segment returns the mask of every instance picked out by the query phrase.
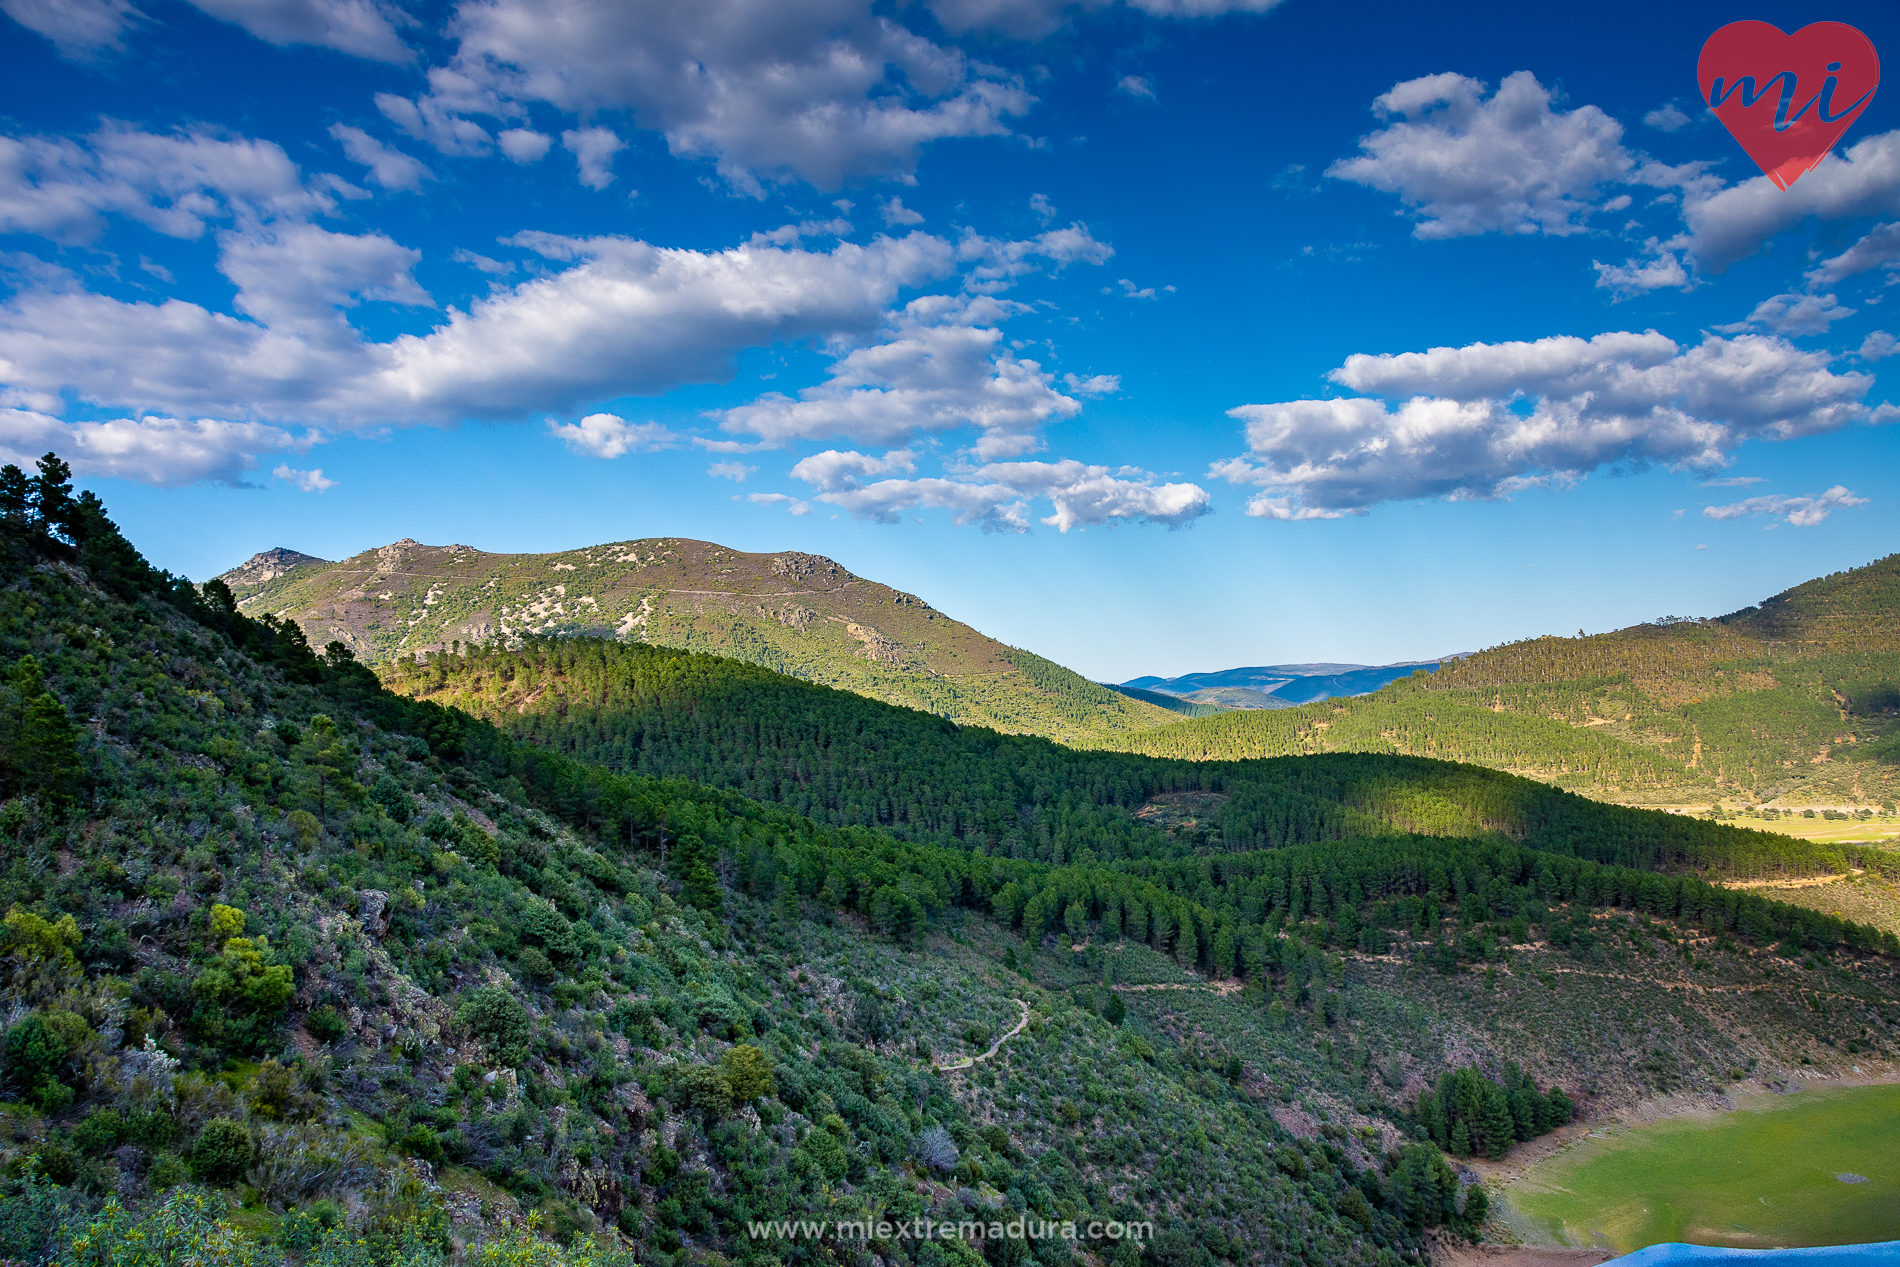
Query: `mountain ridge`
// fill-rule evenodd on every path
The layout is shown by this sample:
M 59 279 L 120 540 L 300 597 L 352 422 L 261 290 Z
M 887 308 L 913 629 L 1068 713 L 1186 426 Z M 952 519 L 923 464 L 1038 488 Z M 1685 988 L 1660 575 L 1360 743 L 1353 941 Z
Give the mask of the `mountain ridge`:
M 1041 657 L 995 640 L 939 611 L 917 595 L 859 576 L 828 557 L 800 551 L 749 553 L 692 538 L 634 539 L 539 554 L 488 553 L 463 544 L 431 546 L 407 538 L 333 562 L 279 548 L 259 554 L 222 576 L 246 614 L 296 620 L 315 646 L 336 639 L 371 666 L 469 644 L 582 634 L 710 652 L 969 724 L 1086 743 L 1163 724 L 1177 716 L 1160 706 L 1109 690 Z

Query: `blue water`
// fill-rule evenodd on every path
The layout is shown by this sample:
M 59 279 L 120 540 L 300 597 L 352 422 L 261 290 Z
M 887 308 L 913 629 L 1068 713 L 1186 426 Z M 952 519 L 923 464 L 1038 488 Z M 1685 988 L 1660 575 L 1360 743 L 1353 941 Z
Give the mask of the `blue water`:
M 1684 1263 L 1758 1264 L 1762 1267 L 1853 1267 L 1875 1267 L 1887 1264 L 1900 1264 L 1900 1240 L 1879 1243 L 1773 1250 L 1732 1249 L 1675 1243 L 1658 1244 L 1612 1260 L 1604 1267 L 1656 1267 Z

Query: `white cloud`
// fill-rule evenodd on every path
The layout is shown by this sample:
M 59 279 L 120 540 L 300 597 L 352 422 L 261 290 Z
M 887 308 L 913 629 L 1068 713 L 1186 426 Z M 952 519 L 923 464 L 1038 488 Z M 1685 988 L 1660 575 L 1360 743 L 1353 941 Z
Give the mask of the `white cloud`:
M 1620 184 L 1674 185 L 1693 172 L 1644 162 L 1621 146 L 1622 126 L 1594 105 L 1582 105 L 1571 111 L 1552 110 L 1550 92 L 1527 70 L 1508 75 L 1488 100 L 1483 82 L 1450 72 L 1401 82 L 1375 100 L 1374 111 L 1380 119 L 1401 119 L 1361 139 L 1362 155 L 1336 161 L 1325 174 L 1398 195 L 1418 221 L 1413 233 L 1421 239 L 1440 239 L 1494 232 L 1563 235 L 1585 231 L 1589 215 L 1600 207 L 1602 186 Z
M 1792 526 L 1803 527 L 1819 525 L 1833 510 L 1867 505 L 1867 499 L 1855 497 L 1846 487 L 1837 485 L 1817 496 L 1763 495 L 1729 505 L 1705 507 L 1702 513 L 1707 518 L 1721 520 L 1764 515 L 1775 517 Z
M 560 440 L 573 452 L 600 459 L 614 459 L 630 451 L 641 452 L 670 447 L 678 440 L 678 436 L 660 423 L 631 424 L 616 415 L 598 412 L 584 417 L 577 423 L 548 422 L 548 434 Z
M 1778 334 L 1800 336 L 1824 334 L 1832 323 L 1853 315 L 1855 310 L 1841 306 L 1834 294 L 1816 295 L 1791 293 L 1774 296 L 1759 303 L 1746 320 L 1735 325 L 1720 327 L 1726 332 L 1738 332 L 1753 326 L 1764 327 Z
M 877 202 L 882 219 L 887 226 L 912 225 L 923 223 L 925 218 L 922 214 L 904 205 L 901 198 L 894 196 L 887 200 L 879 198 Z
M 1645 113 L 1643 123 L 1647 126 L 1665 133 L 1677 132 L 1690 123 L 1693 119 L 1671 102 Z
M 614 155 L 626 147 L 626 143 L 610 129 L 595 127 L 589 129 L 564 131 L 561 137 L 563 146 L 576 156 L 580 183 L 596 190 L 602 190 L 615 179 L 612 169 Z
M 366 59 L 398 64 L 410 62 L 414 55 L 397 34 L 395 27 L 413 24 L 414 20 L 394 5 L 382 5 L 369 0 L 189 0 L 195 7 L 217 18 L 238 25 L 255 36 L 277 46 L 297 44 L 320 45 Z
M 1849 278 L 1880 268 L 1893 272 L 1900 269 L 1900 222 L 1889 222 L 1875 227 L 1841 254 L 1824 260 L 1804 276 L 1810 286 L 1835 285 Z
M 69 461 L 78 475 L 118 478 L 166 487 L 180 487 L 202 481 L 241 486 L 245 474 L 258 466 L 254 455 L 261 451 L 307 451 L 317 438 L 307 434 L 300 438 L 280 429 L 257 423 L 237 423 L 205 418 L 189 420 L 153 416 L 96 421 L 67 422 L 42 412 L 0 408 L 0 460 L 29 468 L 41 453 L 56 451 Z
M 497 260 L 462 248 L 457 248 L 450 257 L 454 262 L 467 264 L 485 273 L 498 276 L 510 274 L 517 268 L 513 262 Z
M 1900 342 L 1889 332 L 1877 330 L 1869 333 L 1858 350 L 1857 355 L 1864 360 L 1874 361 L 1888 358 L 1900 351 Z
M 47 286 L 25 289 L 0 309 L 0 373 L 17 402 L 55 409 L 61 391 L 142 409 L 348 426 L 382 423 L 450 423 L 470 418 L 515 419 L 541 412 L 566 412 L 594 401 L 724 378 L 738 350 L 786 340 L 868 335 L 878 327 L 897 291 L 954 271 L 952 245 L 927 234 L 835 245 L 828 253 L 745 245 L 718 252 L 664 249 L 626 238 L 577 239 L 525 233 L 509 241 L 569 267 L 496 290 L 422 335 L 403 335 L 384 343 L 336 340 L 332 326 L 281 329 L 214 313 L 182 300 L 147 305 Z M 364 255 L 346 293 L 334 279 L 324 293 L 422 303 L 389 273 L 403 249 L 373 236 L 352 249 Z M 244 304 L 284 303 L 322 280 L 248 281 Z M 331 251 L 343 237 L 312 229 L 304 246 Z M 234 267 L 262 246 L 230 251 Z
M 1663 288 L 1691 288 L 1693 281 L 1678 252 L 1668 248 L 1655 237 L 1646 242 L 1645 248 L 1651 257 L 1647 261 L 1634 256 L 1621 265 L 1611 265 L 1593 260 L 1593 268 L 1598 272 L 1596 287 L 1613 291 L 1618 299 Z
M 553 141 L 550 136 L 525 128 L 510 128 L 497 133 L 496 141 L 505 156 L 516 163 L 526 165 L 539 162 L 548 152 Z
M 340 142 L 348 159 L 370 168 L 370 179 L 388 190 L 419 190 L 422 181 L 434 177 L 428 167 L 417 159 L 388 147 L 361 129 L 337 123 L 329 129 L 331 135 Z
M 367 300 L 433 308 L 433 299 L 414 281 L 410 271 L 422 255 L 381 234 L 352 235 L 335 233 L 310 224 L 292 224 L 246 232 L 229 231 L 219 234 L 219 268 L 239 289 L 233 306 L 281 335 L 295 331 L 315 344 L 354 349 L 358 340 L 337 311 Z
M 1008 119 L 1026 112 L 1034 100 L 1017 79 L 907 30 L 863 0 L 713 0 L 685 5 L 664 0 L 461 0 L 447 29 L 458 46 L 448 65 L 431 72 L 430 92 L 413 101 L 378 103 L 401 125 L 454 153 L 485 151 L 487 133 L 467 117 L 479 114 L 510 121 L 524 117 L 523 103 L 542 102 L 582 117 L 627 110 L 639 126 L 662 132 L 675 156 L 711 159 L 735 189 L 762 195 L 764 183 L 801 179 L 830 190 L 853 178 L 908 177 L 924 144 L 943 138 L 1008 135 Z M 457 120 L 474 131 L 457 135 Z
M 1009 240 L 989 238 L 969 233 L 958 243 L 958 258 L 973 265 L 966 278 L 965 289 L 983 293 L 993 293 L 1006 289 L 1019 278 L 1037 271 L 1046 263 L 1054 266 L 1056 272 L 1074 263 L 1103 264 L 1115 254 L 1112 246 L 1093 238 L 1086 225 L 1076 221 L 1067 228 L 1047 231 L 1031 239 Z
M 61 57 L 80 62 L 92 61 L 105 54 L 124 51 L 123 35 L 127 28 L 145 15 L 125 0 L 0 0 L 0 10 L 15 21 L 52 41 Z
M 1041 193 L 1034 193 L 1029 200 L 1029 207 L 1032 213 L 1036 215 L 1043 225 L 1047 226 L 1057 216 L 1057 208 L 1047 196 Z
M 853 451 L 827 450 L 803 459 L 791 469 L 791 476 L 828 492 L 861 488 L 866 480 L 877 477 L 909 473 L 915 470 L 915 455 L 908 450 L 887 451 L 881 459 Z
M 828 462 L 811 470 L 811 481 L 823 488 L 816 499 L 876 522 L 896 523 L 904 511 L 921 508 L 950 509 L 959 525 L 979 524 L 986 531 L 1027 531 L 1031 501 L 1050 500 L 1054 511 L 1040 521 L 1065 533 L 1074 528 L 1129 522 L 1155 523 L 1178 528 L 1210 512 L 1212 504 L 1205 490 L 1191 483 L 1155 484 L 1151 475 L 1137 469 L 1086 465 L 1078 461 L 993 463 L 949 478 L 886 479 L 865 484 L 840 460 L 855 456 L 833 452 L 821 456 Z M 829 488 L 819 480 L 834 480 Z
M 289 482 L 301 491 L 321 493 L 336 485 L 337 481 L 325 477 L 321 468 L 306 470 L 293 468 L 286 464 L 280 464 L 271 472 L 275 478 Z
M 1682 212 L 1690 233 L 1685 242 L 1703 270 L 1718 273 L 1760 249 L 1771 238 L 1812 216 L 1822 220 L 1852 219 L 1863 216 L 1900 214 L 1900 130 L 1871 136 L 1829 156 L 1786 191 L 1778 189 L 1764 174 L 1706 196 L 1686 199 Z
M 757 493 L 748 495 L 747 499 L 750 503 L 765 505 L 784 505 L 789 513 L 795 516 L 802 516 L 809 513 L 811 509 L 809 502 L 779 493 Z
M 375 93 L 373 100 L 379 111 L 402 131 L 450 156 L 479 156 L 487 154 L 494 141 L 486 129 L 466 117 L 470 113 L 480 113 L 511 121 L 524 115 L 525 111 L 465 76 L 445 68 L 433 68 L 428 74 L 431 92 L 413 100 L 388 93 Z
M 29 233 L 62 241 L 89 242 L 103 229 L 105 214 L 120 214 L 168 236 L 194 239 L 202 234 L 208 221 L 232 218 L 302 217 L 335 208 L 328 194 L 306 187 L 298 169 L 278 146 L 269 142 L 226 138 L 204 131 L 160 135 L 110 121 L 80 143 L 65 138 L 0 137 L 0 231 Z
M 930 0 L 930 11 L 950 34 L 961 35 L 977 30 L 988 30 L 1019 39 L 1039 39 L 1059 29 L 1070 11 L 1096 11 L 1109 6 L 1112 0 Z M 1263 13 L 1276 6 L 1281 0 L 1130 0 L 1128 7 L 1153 17 L 1188 19 L 1216 17 L 1231 13 Z
M 1082 396 L 1097 397 L 1115 394 L 1120 391 L 1120 377 L 1116 375 L 1098 375 L 1079 377 L 1072 373 L 1066 373 L 1063 381 L 1070 391 Z
M 714 462 L 707 470 L 708 475 L 718 478 L 725 478 L 743 483 L 750 474 L 756 473 L 759 467 L 734 461 Z
M 1736 476 L 1711 479 L 1701 481 L 1701 487 L 1737 487 L 1746 488 L 1758 483 L 1765 482 L 1765 477 Z M 1678 517 L 1683 512 L 1677 511 Z
M 1827 354 L 1810 353 L 1772 336 L 1710 337 L 1686 350 L 1656 332 L 1465 346 L 1398 355 L 1354 355 L 1328 377 L 1361 396 L 1239 406 L 1228 413 L 1245 422 L 1250 453 L 1214 465 L 1211 475 L 1263 487 L 1248 513 L 1274 518 L 1312 518 L 1364 512 L 1381 502 L 1437 497 L 1455 500 L 1500 498 L 1527 487 L 1563 485 L 1604 466 L 1717 467 L 1749 439 L 1783 439 L 1900 418 L 1900 409 L 1861 403 L 1874 380 L 1867 373 L 1833 373 Z
M 918 435 L 974 427 L 980 432 L 973 449 L 980 458 L 1015 456 L 1041 448 L 1040 430 L 1049 420 L 1074 416 L 1081 404 L 1053 389 L 1053 375 L 1003 346 L 999 328 L 977 324 L 1011 315 L 1018 306 L 986 298 L 956 302 L 933 296 L 909 303 L 879 343 L 850 350 L 833 363 L 827 383 L 803 389 L 796 398 L 775 392 L 719 415 L 724 432 L 759 436 L 772 445 L 837 436 L 859 444 L 897 444 Z
M 1157 94 L 1152 84 L 1147 78 L 1133 75 L 1125 75 L 1116 84 L 1116 91 L 1135 98 L 1152 100 L 1157 99 Z

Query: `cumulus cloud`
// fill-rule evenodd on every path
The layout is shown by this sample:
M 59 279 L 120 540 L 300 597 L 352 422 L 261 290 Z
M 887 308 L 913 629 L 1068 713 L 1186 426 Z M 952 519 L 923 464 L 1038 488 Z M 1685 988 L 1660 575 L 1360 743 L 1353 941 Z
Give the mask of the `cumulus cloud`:
M 714 462 L 707 470 L 708 475 L 718 478 L 725 478 L 743 483 L 750 474 L 756 473 L 759 467 L 734 461 Z
M 1643 123 L 1647 126 L 1665 133 L 1675 133 L 1692 122 L 1691 117 L 1676 106 L 1672 101 L 1644 114 Z
M 1098 375 L 1079 377 L 1072 373 L 1066 373 L 1063 381 L 1070 391 L 1082 396 L 1095 397 L 1116 394 L 1120 389 L 1120 377 L 1116 375 Z
M 1769 239 L 1809 218 L 1837 220 L 1867 216 L 1900 214 L 1900 130 L 1867 137 L 1843 151 L 1837 149 L 1787 191 L 1779 190 L 1764 174 L 1684 203 L 1683 213 L 1689 232 L 1684 242 L 1703 270 L 1717 274 L 1760 249 Z
M 626 147 L 625 142 L 609 128 L 594 127 L 589 129 L 564 131 L 561 136 L 563 147 L 576 156 L 580 183 L 596 190 L 603 189 L 615 179 L 612 169 L 614 155 Z
M 795 465 L 790 473 L 792 477 L 813 485 L 828 493 L 861 488 L 868 479 L 912 472 L 915 468 L 915 455 L 907 450 L 888 451 L 880 458 L 854 451 L 828 450 L 805 458 Z
M 243 485 L 245 474 L 257 467 L 256 453 L 275 451 L 306 452 L 318 439 L 313 435 L 298 436 L 268 425 L 203 418 L 191 420 L 154 416 L 71 422 L 37 411 L 0 408 L 0 460 L 27 468 L 43 453 L 57 450 L 81 476 L 119 478 L 170 488 L 202 482 Z
M 782 493 L 755 493 L 747 496 L 748 501 L 755 504 L 784 506 L 791 515 L 803 516 L 812 510 L 809 502 Z
M 1020 310 L 1016 305 L 987 298 L 959 302 L 932 295 L 909 303 L 878 343 L 850 350 L 833 363 L 826 383 L 803 389 L 796 398 L 775 391 L 720 415 L 722 431 L 756 436 L 773 445 L 838 436 L 856 444 L 894 444 L 922 435 L 972 427 L 980 431 L 973 452 L 984 459 L 1020 455 L 1041 447 L 1040 431 L 1048 421 L 1078 414 L 1081 404 L 1053 388 L 1053 375 L 1003 345 L 1001 330 L 990 324 Z
M 431 71 L 429 91 L 416 99 L 377 100 L 394 121 L 452 153 L 485 152 L 488 134 L 471 115 L 513 122 L 526 116 L 525 103 L 545 103 L 577 116 L 627 110 L 639 126 L 661 132 L 676 156 L 709 159 L 737 190 L 759 196 L 767 183 L 802 179 L 827 190 L 857 178 L 909 177 L 923 145 L 944 138 L 1007 135 L 1010 118 L 1026 113 L 1034 100 L 1018 79 L 910 31 L 863 0 L 715 0 L 685 5 L 662 0 L 461 0 L 447 29 L 457 48 L 447 64 Z
M 1336 161 L 1325 174 L 1397 195 L 1418 221 L 1413 234 L 1424 240 L 1488 233 L 1565 235 L 1584 231 L 1593 211 L 1629 206 L 1627 195 L 1603 199 L 1603 186 L 1621 184 L 1671 185 L 1693 172 L 1642 160 L 1621 146 L 1622 126 L 1594 105 L 1582 105 L 1571 111 L 1553 110 L 1551 94 L 1528 70 L 1508 75 L 1488 99 L 1483 82 L 1451 72 L 1401 82 L 1373 102 L 1378 118 L 1399 120 L 1361 139 L 1362 155 Z
M 396 6 L 378 4 L 370 0 L 189 0 L 196 7 L 214 17 L 238 25 L 251 34 L 277 46 L 303 44 L 324 46 L 365 59 L 400 64 L 409 62 L 414 56 L 395 31 L 398 26 L 412 25 L 414 20 Z
M 903 204 L 901 197 L 894 196 L 887 200 L 879 199 L 878 205 L 881 216 L 886 226 L 913 225 L 922 223 L 926 217 Z
M 1214 465 L 1211 475 L 1264 489 L 1248 506 L 1250 515 L 1290 519 L 1363 513 L 1381 502 L 1436 497 L 1458 500 L 1499 498 L 1530 487 L 1562 486 L 1604 466 L 1718 467 L 1747 440 L 1789 438 L 1900 418 L 1900 408 L 1863 404 L 1872 375 L 1832 372 L 1827 354 L 1806 352 L 1774 336 L 1707 337 L 1688 349 L 1653 331 L 1446 348 L 1396 355 L 1353 355 L 1328 378 L 1360 396 L 1239 406 L 1228 413 L 1246 424 L 1249 453 Z
M 1071 11 L 1096 11 L 1109 6 L 1112 0 L 930 0 L 931 12 L 948 32 L 959 35 L 979 30 L 992 31 L 1018 39 L 1039 39 L 1059 29 Z M 1232 13 L 1263 13 L 1276 6 L 1281 0 L 1130 0 L 1128 7 L 1153 17 L 1186 19 L 1210 18 Z
M 124 51 L 123 35 L 127 28 L 145 16 L 126 0 L 0 0 L 0 11 L 20 24 L 50 40 L 63 58 L 87 63 L 109 53 Z
M 867 466 L 852 466 L 847 459 L 863 455 L 830 452 L 805 461 L 792 473 L 823 489 L 816 498 L 874 522 L 896 523 L 905 511 L 922 508 L 949 509 L 958 525 L 979 525 L 986 531 L 1027 532 L 1032 501 L 1049 500 L 1054 510 L 1040 521 L 1065 533 L 1074 528 L 1132 522 L 1181 527 L 1212 510 L 1206 491 L 1191 483 L 1156 484 L 1151 474 L 1128 466 L 1116 471 L 1075 461 L 995 463 L 943 477 L 863 481 L 866 476 L 878 473 L 878 459 L 866 459 Z
M 1778 334 L 1799 336 L 1824 334 L 1832 323 L 1854 314 L 1855 310 L 1841 306 L 1834 294 L 1819 295 L 1790 293 L 1774 296 L 1761 302 L 1744 322 L 1721 328 L 1726 332 L 1737 332 L 1752 327 L 1764 327 Z
M 382 423 L 451 423 L 467 418 L 518 419 L 540 412 L 568 412 L 592 401 L 725 378 L 738 350 L 790 339 L 868 335 L 880 325 L 897 291 L 954 271 L 952 244 L 928 235 L 838 244 L 828 252 L 744 245 L 716 253 L 660 248 L 636 240 L 523 234 L 509 241 L 565 268 L 496 290 L 465 310 L 453 307 L 432 331 L 376 343 L 334 337 L 331 326 L 287 328 L 229 317 L 177 299 L 154 305 L 47 287 L 27 289 L 0 308 L 0 375 L 20 402 L 51 409 L 69 386 L 87 399 L 147 409 L 348 426 Z M 350 278 L 256 282 L 257 304 L 276 303 L 293 320 L 312 314 L 292 301 L 305 285 L 370 298 L 378 275 L 384 295 L 399 302 L 421 302 L 421 291 L 406 292 L 387 270 L 398 261 L 384 239 L 359 246 L 361 269 Z M 311 251 L 347 253 L 331 236 L 298 238 Z
M 1755 516 L 1771 516 L 1792 526 L 1803 527 L 1815 526 L 1823 522 L 1834 510 L 1865 505 L 1868 499 L 1856 497 L 1843 486 L 1837 485 L 1816 496 L 1763 495 L 1725 506 L 1707 506 L 1702 515 L 1715 521 Z
M 1126 75 L 1117 82 L 1116 91 L 1128 96 L 1142 99 L 1157 100 L 1157 94 L 1150 80 L 1142 76 Z
M 548 152 L 553 141 L 550 136 L 525 128 L 512 128 L 498 132 L 496 142 L 506 157 L 519 164 L 528 165 L 539 162 Z
M 1841 254 L 1824 260 L 1804 276 L 1810 286 L 1837 285 L 1843 281 L 1879 268 L 1892 272 L 1900 269 L 1900 222 L 1889 222 L 1875 227 Z
M 1869 333 L 1856 353 L 1861 359 L 1871 361 L 1885 359 L 1894 355 L 1900 350 L 1900 342 L 1889 332 L 1877 330 Z
M 176 238 L 198 238 L 210 221 L 234 218 L 303 217 L 335 209 L 334 199 L 323 189 L 307 187 L 297 166 L 273 143 L 193 131 L 159 134 L 109 122 L 81 142 L 65 138 L 0 137 L 0 232 L 29 233 L 64 242 L 88 243 L 102 231 L 106 214 L 120 215 Z
M 1057 214 L 1057 208 L 1047 196 L 1041 193 L 1033 193 L 1029 200 L 1029 208 L 1045 226 L 1051 223 Z
M 219 235 L 221 272 L 239 287 L 234 307 L 281 334 L 296 331 L 311 340 L 342 347 L 355 347 L 356 337 L 338 312 L 367 300 L 433 308 L 433 301 L 410 274 L 422 254 L 381 234 L 350 235 L 332 232 L 311 224 L 293 224 L 247 232 L 228 231 Z
M 369 168 L 369 179 L 387 189 L 418 191 L 423 180 L 433 178 L 433 174 L 425 164 L 410 156 L 388 147 L 361 129 L 337 123 L 329 129 L 330 135 L 339 141 L 350 160 Z
M 584 417 L 575 423 L 548 422 L 548 434 L 560 440 L 573 452 L 600 459 L 614 459 L 630 451 L 641 452 L 670 447 L 678 440 L 677 435 L 661 424 L 632 424 L 613 414 L 596 413 Z
M 274 478 L 288 482 L 301 491 L 321 493 L 336 485 L 337 481 L 325 477 L 321 468 L 306 470 L 293 468 L 286 464 L 280 464 L 272 472 Z
M 1619 266 L 1593 260 L 1593 267 L 1597 273 L 1597 287 L 1611 290 L 1619 299 L 1663 288 L 1690 288 L 1693 280 L 1678 251 L 1664 246 L 1657 238 L 1649 238 L 1645 248 L 1650 258 L 1632 257 Z
M 1102 264 L 1114 255 L 1113 247 L 1094 238 L 1086 226 L 1078 221 L 1063 229 L 1049 230 L 1031 239 L 1009 240 L 984 237 L 968 232 L 958 245 L 958 260 L 972 265 L 966 276 L 966 290 L 992 294 L 1007 288 L 1022 277 L 1051 265 L 1057 272 L 1073 263 Z

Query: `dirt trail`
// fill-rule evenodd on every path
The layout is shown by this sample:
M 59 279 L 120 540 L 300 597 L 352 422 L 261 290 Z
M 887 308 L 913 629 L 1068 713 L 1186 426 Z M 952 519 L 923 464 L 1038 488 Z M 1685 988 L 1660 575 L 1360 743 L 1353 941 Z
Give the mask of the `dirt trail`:
M 1028 1023 L 1030 1016 L 1030 1010 L 1026 1001 L 1014 1000 L 1021 1010 L 1021 1017 L 1016 1025 L 997 1039 L 986 1052 L 948 1063 L 936 1064 L 935 1069 L 940 1072 L 949 1072 L 967 1069 L 982 1061 L 992 1058 L 999 1052 L 1004 1043 L 1021 1031 Z

